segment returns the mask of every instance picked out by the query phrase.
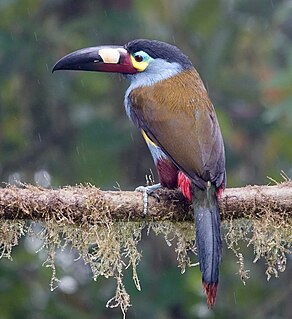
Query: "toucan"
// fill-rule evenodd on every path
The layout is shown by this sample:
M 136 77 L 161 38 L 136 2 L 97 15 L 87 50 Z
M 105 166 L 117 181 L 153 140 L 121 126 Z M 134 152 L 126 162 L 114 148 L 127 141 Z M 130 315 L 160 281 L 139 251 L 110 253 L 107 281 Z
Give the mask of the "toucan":
M 143 135 L 155 163 L 159 177 L 160 183 L 146 189 L 150 191 L 159 187 L 165 187 L 169 189 L 179 188 L 185 197 L 193 203 L 194 217 L 196 228 L 196 241 L 203 286 L 206 293 L 208 306 L 212 307 L 215 302 L 219 277 L 219 266 L 221 261 L 222 247 L 220 228 L 220 217 L 218 201 L 225 187 L 226 180 L 224 143 L 214 108 L 209 98 L 208 93 L 197 71 L 188 57 L 179 49 L 175 46 L 161 41 L 144 39 L 136 39 L 122 46 L 107 45 L 91 47 L 75 51 L 63 57 L 54 65 L 53 70 L 70 70 L 108 72 L 122 73 L 130 81 L 130 85 L 125 94 L 124 103 L 127 114 Z

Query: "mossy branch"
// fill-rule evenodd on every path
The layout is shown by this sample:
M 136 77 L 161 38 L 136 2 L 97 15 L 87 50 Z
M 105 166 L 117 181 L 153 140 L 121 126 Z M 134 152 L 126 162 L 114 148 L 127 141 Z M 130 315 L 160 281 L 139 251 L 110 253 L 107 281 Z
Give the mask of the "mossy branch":
M 123 273 L 129 266 L 132 270 L 134 283 L 139 291 L 140 287 L 137 267 L 142 256 L 138 248 L 138 244 L 142 238 L 142 230 L 147 227 L 147 234 L 151 230 L 156 234 L 163 235 L 169 246 L 174 242 L 178 265 L 183 273 L 188 266 L 194 265 L 189 251 L 196 253 L 195 234 L 191 204 L 177 191 L 159 190 L 158 198 L 150 196 L 147 216 L 143 212 L 143 197 L 140 192 L 102 191 L 92 186 L 67 187 L 55 190 L 44 189 L 29 185 L 22 185 L 22 187 L 10 186 L 0 189 L 0 257 L 10 258 L 13 247 L 18 245 L 21 237 L 26 235 L 39 237 L 43 244 L 40 249 L 47 249 L 46 266 L 52 268 L 51 290 L 55 289 L 58 282 L 54 260 L 58 249 L 63 249 L 68 245 L 77 250 L 86 264 L 90 265 L 94 280 L 100 276 L 116 278 L 116 293 L 107 303 L 106 307 L 120 307 L 124 316 L 130 305 L 130 299 L 123 282 Z M 227 247 L 234 252 L 238 260 L 240 277 L 244 281 L 249 277 L 244 265 L 244 257 L 240 251 L 239 242 L 245 242 L 254 248 L 254 261 L 264 257 L 267 266 L 266 270 L 267 278 L 284 271 L 292 240 L 292 182 L 287 182 L 273 186 L 250 186 L 239 188 L 227 189 L 219 202 Z M 42 221 L 42 229 L 36 231 L 39 221 Z
M 113 221 L 143 221 L 147 220 L 154 221 L 192 221 L 193 215 L 190 203 L 177 191 L 161 190 L 157 192 L 158 197 L 149 196 L 149 201 L 147 217 L 143 213 L 143 201 L 141 193 L 129 191 L 104 191 L 92 186 L 85 186 L 67 187 L 55 190 L 39 188 L 34 186 L 26 185 L 22 187 L 8 186 L 0 190 L 0 219 L 45 220 L 52 218 L 69 220 L 73 223 L 92 222 L 102 222 L 105 215 Z M 268 211 L 272 214 L 283 214 L 287 217 L 292 217 L 292 182 L 287 182 L 272 186 L 248 186 L 240 188 L 227 188 L 219 202 L 222 220 L 246 217 L 251 218 L 259 218 L 263 211 Z

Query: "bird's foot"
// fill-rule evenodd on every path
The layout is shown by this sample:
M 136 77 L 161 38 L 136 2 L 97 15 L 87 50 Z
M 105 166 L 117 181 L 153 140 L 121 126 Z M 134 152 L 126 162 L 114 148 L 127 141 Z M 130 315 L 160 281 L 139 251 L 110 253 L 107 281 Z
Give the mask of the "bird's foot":
M 135 191 L 141 192 L 143 195 L 143 211 L 144 215 L 146 215 L 148 210 L 148 196 L 150 195 L 154 195 L 154 193 L 156 190 L 162 187 L 160 183 L 149 186 L 140 186 L 135 189 Z M 158 195 L 155 194 L 155 198 L 156 196 L 158 199 Z

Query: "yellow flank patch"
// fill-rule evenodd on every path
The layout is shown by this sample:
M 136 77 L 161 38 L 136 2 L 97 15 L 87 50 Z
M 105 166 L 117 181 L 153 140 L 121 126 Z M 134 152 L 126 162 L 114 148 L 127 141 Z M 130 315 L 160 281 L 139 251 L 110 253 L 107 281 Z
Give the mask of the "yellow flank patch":
M 98 53 L 101 57 L 104 63 L 116 64 L 118 63 L 120 58 L 120 54 L 118 50 L 117 49 L 109 48 L 103 48 L 105 49 L 100 49 Z
M 148 136 L 145 132 L 144 130 L 141 130 L 143 137 L 147 144 L 150 144 L 156 147 L 158 146 L 148 137 Z
M 130 56 L 133 67 L 137 69 L 140 72 L 144 71 L 147 68 L 148 64 L 147 62 L 137 62 L 133 56 L 132 55 Z

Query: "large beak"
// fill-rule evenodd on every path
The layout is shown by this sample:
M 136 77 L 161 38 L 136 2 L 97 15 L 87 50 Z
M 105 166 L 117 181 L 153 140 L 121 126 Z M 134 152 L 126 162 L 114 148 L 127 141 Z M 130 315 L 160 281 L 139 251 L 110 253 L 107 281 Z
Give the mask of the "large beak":
M 52 72 L 59 70 L 81 70 L 88 71 L 111 72 L 129 74 L 137 73 L 137 69 L 133 67 L 129 53 L 123 47 L 119 46 L 99 46 L 97 47 L 92 47 L 79 50 L 71 53 L 65 56 L 58 61 L 54 66 Z

